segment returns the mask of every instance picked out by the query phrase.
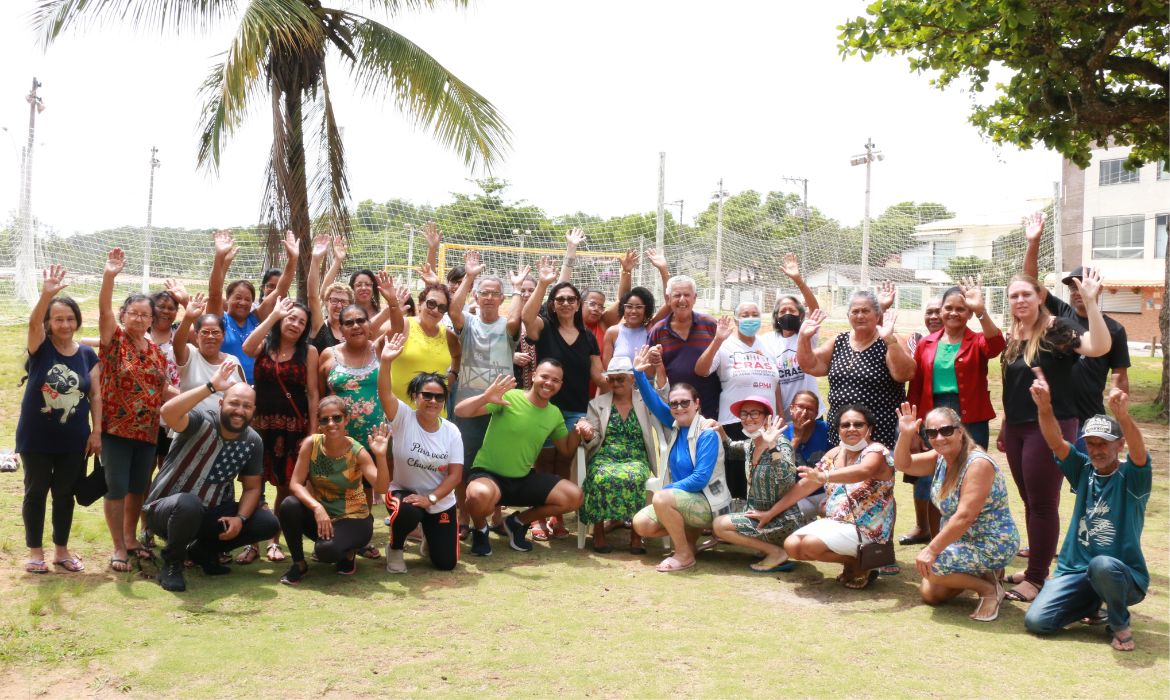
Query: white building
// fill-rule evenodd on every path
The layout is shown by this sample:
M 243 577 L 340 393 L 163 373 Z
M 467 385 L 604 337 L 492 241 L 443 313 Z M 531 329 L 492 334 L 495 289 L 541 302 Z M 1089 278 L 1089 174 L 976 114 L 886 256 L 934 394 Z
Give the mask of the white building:
M 945 272 L 951 258 L 972 256 L 989 260 L 993 259 L 993 243 L 998 239 L 1020 228 L 1023 217 L 1027 214 L 1044 208 L 1051 200 L 1032 202 L 1016 211 L 970 216 L 962 216 L 925 223 L 915 227 L 914 237 L 918 245 L 903 252 L 901 258 L 903 267 L 914 271 L 915 280 L 938 284 L 947 284 L 953 282 Z

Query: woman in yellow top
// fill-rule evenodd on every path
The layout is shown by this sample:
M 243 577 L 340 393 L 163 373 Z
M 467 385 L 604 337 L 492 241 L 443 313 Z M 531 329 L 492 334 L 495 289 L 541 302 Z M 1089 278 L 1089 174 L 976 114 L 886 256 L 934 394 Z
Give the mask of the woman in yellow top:
M 409 404 L 411 400 L 408 390 L 409 383 L 419 372 L 446 375 L 448 386 L 453 386 L 457 378 L 461 352 L 458 337 L 441 322 L 450 307 L 450 293 L 444 285 L 429 284 L 419 296 L 418 313 L 417 317 L 392 317 L 392 334 L 402 332 L 406 338 L 402 353 L 395 361 L 392 390 L 397 398 Z M 447 412 L 445 407 L 441 415 L 446 416 Z
M 290 494 L 279 505 L 279 518 L 293 562 L 280 583 L 295 585 L 303 579 L 308 569 L 303 550 L 303 536 L 315 541 L 315 556 L 320 562 L 334 563 L 337 574 L 350 575 L 356 572 L 355 553 L 369 545 L 373 531 L 373 521 L 362 481 L 368 480 L 377 492 L 384 492 L 389 486 L 389 470 L 387 456 L 389 430 L 384 423 L 374 427 L 369 434 L 369 451 L 346 433 L 347 413 L 345 403 L 338 396 L 327 396 L 317 406 L 319 432 L 302 441 L 289 486 Z

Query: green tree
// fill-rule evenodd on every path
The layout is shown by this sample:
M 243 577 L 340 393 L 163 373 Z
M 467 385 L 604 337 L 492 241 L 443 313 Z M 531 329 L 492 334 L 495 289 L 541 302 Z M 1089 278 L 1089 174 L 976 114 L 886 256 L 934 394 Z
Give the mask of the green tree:
M 952 281 L 956 283 L 963 278 L 970 276 L 983 275 L 986 283 L 994 264 L 989 260 L 976 256 L 959 256 L 951 258 L 948 262 L 945 272 Z
M 1012 73 L 1006 83 L 992 82 L 997 97 L 990 104 L 974 106 L 969 120 L 996 143 L 1011 143 L 1025 149 L 1040 141 L 1082 167 L 1087 167 L 1093 145 L 1114 144 L 1133 147 L 1129 162 L 1131 167 L 1145 162 L 1170 161 L 1170 121 L 1168 117 L 1168 18 L 1165 0 L 1131 0 L 1111 3 L 1027 2 L 1016 0 L 878 0 L 867 7 L 867 16 L 851 19 L 840 27 L 840 51 L 844 56 L 857 55 L 868 61 L 877 53 L 908 54 L 911 70 L 931 73 L 931 83 L 941 89 L 964 78 L 971 93 L 982 92 L 993 79 L 993 69 L 1001 66 Z
M 952 218 L 954 214 L 941 204 L 930 202 L 918 203 L 907 201 L 890 206 L 871 222 L 871 237 L 872 251 L 871 264 L 880 265 L 885 257 L 900 253 L 917 245 L 914 235 L 915 228 L 919 225 L 942 219 Z
M 330 97 L 327 57 L 346 65 L 357 89 L 366 95 L 391 96 L 400 110 L 431 131 L 440 144 L 457 152 L 469 166 L 493 165 L 508 142 L 509 130 L 492 104 L 410 40 L 383 24 L 348 10 L 324 6 L 319 0 L 249 0 L 239 13 L 239 27 L 223 61 L 213 66 L 200 91 L 204 100 L 197 164 L 216 171 L 226 142 L 241 125 L 249 109 L 267 105 L 273 117 L 273 139 L 267 171 L 267 185 L 261 208 L 263 219 L 278 230 L 290 228 L 298 235 L 302 252 L 297 287 L 304 293 L 313 218 L 348 235 L 350 225 L 344 148 Z M 34 20 L 48 46 L 71 26 L 88 21 L 118 19 L 140 28 L 169 32 L 204 31 L 235 11 L 237 3 L 226 0 L 41 0 Z M 439 0 L 372 0 L 366 3 L 393 14 L 405 8 L 434 7 Z M 306 157 L 308 151 L 316 154 L 319 167 L 310 174 Z M 463 6 L 468 0 L 453 0 Z

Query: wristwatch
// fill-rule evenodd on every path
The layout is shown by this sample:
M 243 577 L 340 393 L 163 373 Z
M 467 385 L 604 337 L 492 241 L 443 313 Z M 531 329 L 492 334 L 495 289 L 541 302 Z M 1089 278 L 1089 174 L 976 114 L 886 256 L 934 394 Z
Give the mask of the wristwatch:
M 437 505 L 438 499 L 433 492 L 428 494 L 427 498 L 431 505 Z

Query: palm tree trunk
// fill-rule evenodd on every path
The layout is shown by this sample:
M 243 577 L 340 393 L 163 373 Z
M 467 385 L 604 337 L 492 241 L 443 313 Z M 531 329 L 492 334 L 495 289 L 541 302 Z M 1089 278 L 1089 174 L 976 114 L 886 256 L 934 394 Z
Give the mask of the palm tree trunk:
M 302 92 L 294 88 L 284 92 L 286 121 L 286 152 L 288 180 L 285 184 L 285 195 L 289 208 L 289 226 L 298 240 L 300 255 L 296 274 L 297 298 L 303 303 L 307 301 L 307 275 L 311 257 L 311 224 L 308 201 L 305 150 L 304 146 Z

